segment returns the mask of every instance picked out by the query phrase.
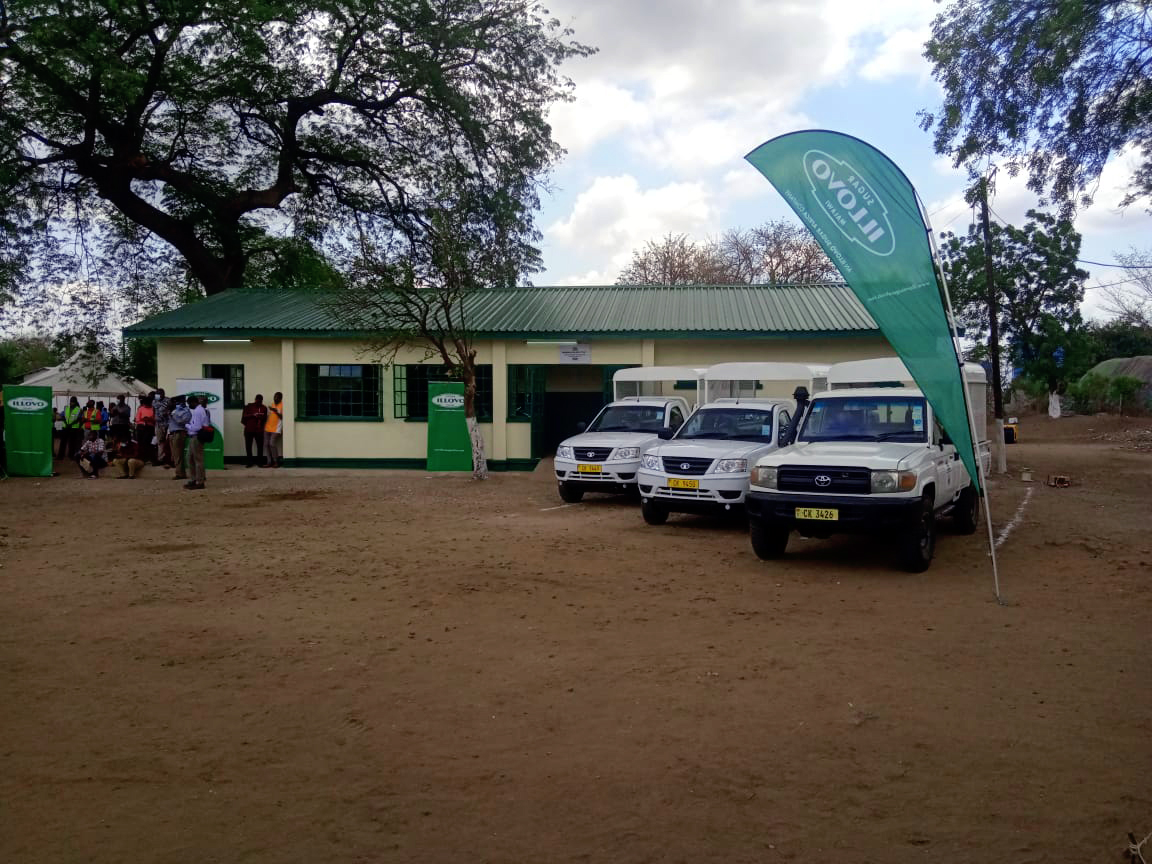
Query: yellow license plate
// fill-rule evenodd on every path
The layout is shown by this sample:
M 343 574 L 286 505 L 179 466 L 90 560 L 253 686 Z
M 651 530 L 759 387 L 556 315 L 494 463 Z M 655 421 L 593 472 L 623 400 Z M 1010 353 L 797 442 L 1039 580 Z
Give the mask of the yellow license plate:
M 602 473 L 602 466 L 593 464 L 578 464 L 577 469 L 579 473 Z
M 687 479 L 669 478 L 668 483 L 669 488 L 694 489 L 699 489 L 699 481 L 694 479 Z
M 822 521 L 838 521 L 838 510 L 834 509 L 816 508 L 801 508 L 797 507 L 795 511 L 795 518 L 802 519 Z

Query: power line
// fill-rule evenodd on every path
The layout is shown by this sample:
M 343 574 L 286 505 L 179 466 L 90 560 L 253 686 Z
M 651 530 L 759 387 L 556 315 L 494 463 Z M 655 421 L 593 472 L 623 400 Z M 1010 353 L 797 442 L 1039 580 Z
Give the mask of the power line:
M 1101 262 L 1084 259 L 1075 259 L 1077 263 L 1081 263 L 1096 266 L 1100 266 L 1132 270 L 1152 270 L 1152 265 L 1131 265 L 1112 262 L 1114 263 Z M 989 210 L 999 223 L 1006 227 L 1010 224 L 1002 217 L 989 205 Z M 1126 281 L 1135 281 L 1133 280 L 1123 280 Z

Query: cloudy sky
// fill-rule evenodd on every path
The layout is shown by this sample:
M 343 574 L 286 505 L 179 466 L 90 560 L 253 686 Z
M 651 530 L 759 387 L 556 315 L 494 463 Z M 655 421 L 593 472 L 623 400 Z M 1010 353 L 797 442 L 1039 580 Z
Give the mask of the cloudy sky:
M 771 186 L 742 157 L 775 134 L 807 128 L 825 128 L 857 135 L 887 153 L 908 174 L 926 203 L 934 229 L 964 233 L 972 215 L 962 198 L 964 175 L 932 151 L 930 135 L 918 127 L 917 111 L 937 108 L 941 94 L 921 53 L 937 5 L 929 0 L 886 0 L 882 3 L 839 0 L 554 0 L 546 4 L 553 15 L 575 30 L 575 38 L 600 49 L 593 57 L 571 62 L 565 69 L 576 84 L 576 101 L 553 109 L 554 136 L 568 151 L 539 215 L 546 272 L 534 278 L 536 284 L 612 284 L 637 248 L 672 231 L 703 240 L 734 227 L 748 228 L 773 218 L 795 218 Z M 1152 246 L 1152 217 L 1138 207 L 1118 210 L 1131 160 L 1120 156 L 1104 172 L 1093 207 L 1079 216 L 1083 258 L 1110 263 L 1118 252 Z M 1021 178 L 1000 177 L 992 209 L 1001 220 L 1022 225 L 1025 212 L 1038 203 Z M 1124 274 L 1118 269 L 1083 265 L 1092 275 L 1089 285 L 1117 282 Z M 1088 290 L 1085 312 L 1098 317 L 1098 290 Z

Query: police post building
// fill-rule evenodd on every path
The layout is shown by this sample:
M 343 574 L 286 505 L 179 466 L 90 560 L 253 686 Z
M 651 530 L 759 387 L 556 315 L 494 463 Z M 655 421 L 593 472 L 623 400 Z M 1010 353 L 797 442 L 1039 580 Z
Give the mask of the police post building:
M 530 469 L 610 400 L 612 376 L 619 369 L 634 366 L 707 366 L 722 362 L 759 361 L 829 363 L 894 354 L 876 326 L 846 284 L 764 285 L 760 286 L 682 286 L 526 287 L 491 290 L 468 298 L 468 316 L 479 363 L 477 413 L 493 469 Z M 235 462 L 244 456 L 240 409 L 259 392 L 269 403 L 274 392 L 283 392 L 286 405 L 283 434 L 284 463 L 291 466 L 424 468 L 427 454 L 428 382 L 446 379 L 442 366 L 427 359 L 423 345 L 404 350 L 390 368 L 366 353 L 358 334 L 344 329 L 311 293 L 228 291 L 125 328 L 126 338 L 154 338 L 158 341 L 159 386 L 175 394 L 177 379 L 218 378 L 225 382 L 225 458 Z M 693 401 L 694 382 L 677 383 Z

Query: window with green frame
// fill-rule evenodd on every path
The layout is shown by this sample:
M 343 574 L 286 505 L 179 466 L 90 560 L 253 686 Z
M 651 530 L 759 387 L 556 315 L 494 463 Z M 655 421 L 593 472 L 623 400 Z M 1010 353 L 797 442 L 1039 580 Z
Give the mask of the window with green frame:
M 398 364 L 393 367 L 393 377 L 394 417 L 416 421 L 426 421 L 428 414 L 428 382 L 434 381 L 460 380 L 450 376 L 445 366 L 426 364 Z M 490 363 L 476 366 L 476 417 L 481 422 L 492 422 L 492 413 L 493 372 Z
M 244 368 L 243 364 L 202 364 L 202 377 L 208 379 L 222 379 L 224 383 L 224 409 L 243 409 L 245 402 L 245 389 Z
M 547 371 L 545 366 L 513 364 L 508 366 L 508 403 L 507 420 L 511 422 L 529 422 L 543 410 L 543 399 Z
M 301 419 L 382 420 L 382 378 L 380 366 L 367 364 L 297 364 L 296 416 Z

